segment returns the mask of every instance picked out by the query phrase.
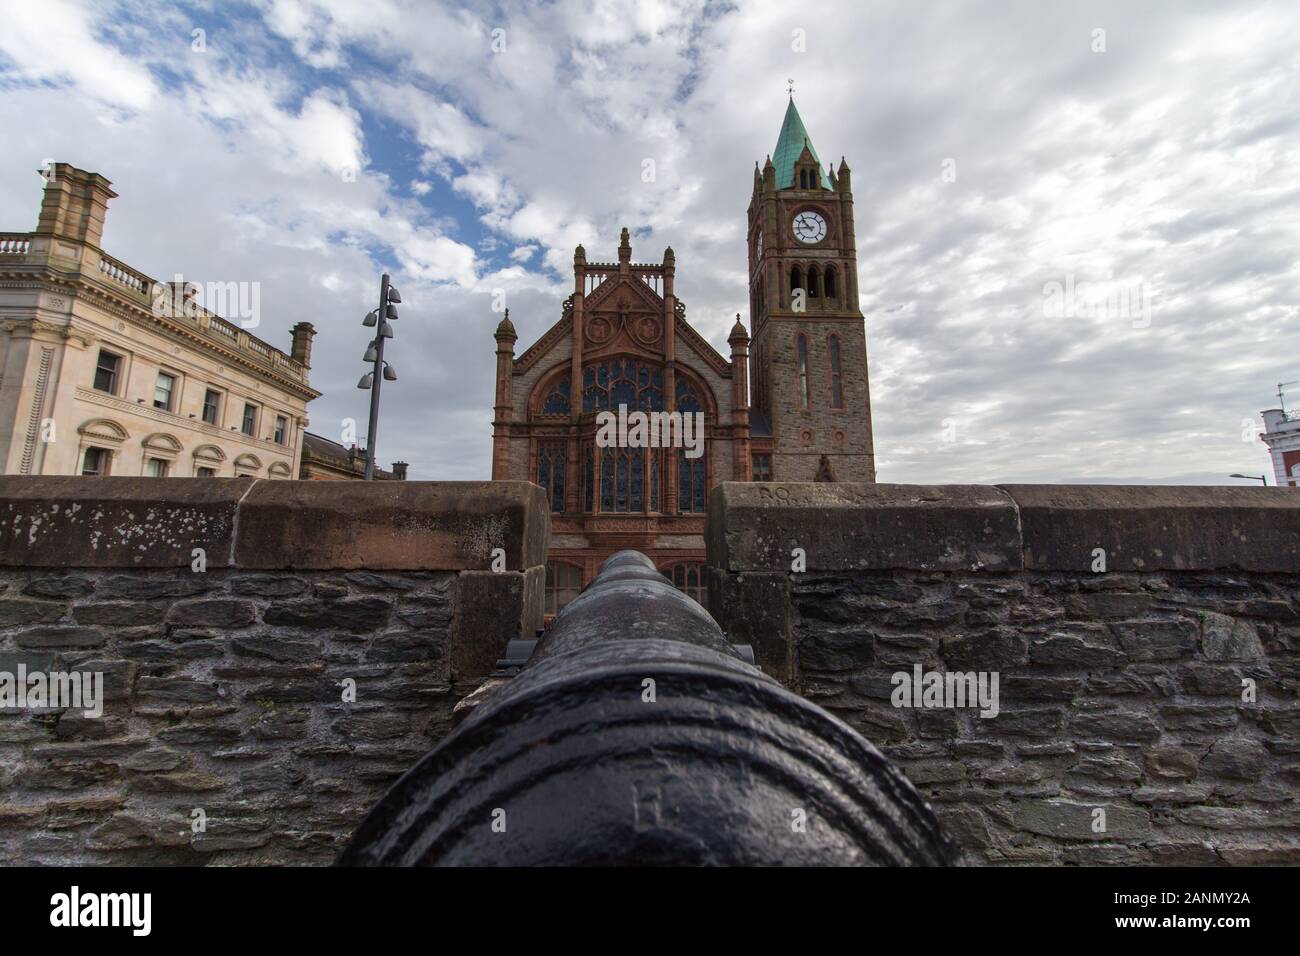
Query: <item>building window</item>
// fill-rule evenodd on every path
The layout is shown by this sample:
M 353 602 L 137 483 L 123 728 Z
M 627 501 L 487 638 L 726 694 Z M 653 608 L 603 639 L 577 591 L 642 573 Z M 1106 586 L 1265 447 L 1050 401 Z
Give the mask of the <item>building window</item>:
M 202 420 L 206 423 L 213 425 L 219 425 L 218 417 L 221 399 L 221 393 L 212 389 L 208 389 L 205 393 L 202 415 Z
M 629 410 L 663 411 L 663 370 L 657 366 L 629 359 L 612 361 L 586 366 L 583 371 L 583 412 L 616 411 L 620 405 L 626 405 Z
M 824 275 L 823 283 L 824 287 L 824 297 L 829 302 L 833 302 L 837 299 L 836 282 L 836 271 L 833 266 L 828 266 Z
M 274 437 L 275 442 L 282 445 L 286 444 L 287 436 L 287 418 L 283 416 L 276 416 L 275 420 Z
M 661 482 L 663 449 L 614 447 L 600 448 L 588 444 L 583 451 L 583 504 L 586 513 L 595 513 L 598 506 L 599 513 L 622 514 L 655 513 L 661 511 Z
M 199 466 L 196 470 L 196 476 L 201 477 L 208 478 L 216 476 L 216 471 L 214 468 L 206 466 Z
M 176 376 L 163 372 L 159 372 L 156 383 L 153 403 L 155 408 L 171 411 L 176 382 Z
M 699 603 L 704 604 L 703 569 L 702 564 L 694 562 L 681 562 L 666 569 L 662 572 L 672 583 L 676 587 Z
M 752 481 L 757 482 L 768 482 L 772 480 L 771 471 L 771 456 L 768 454 L 752 454 Z
M 167 476 L 168 470 L 168 461 L 158 458 L 147 458 L 145 464 L 144 475 L 147 477 L 162 478 Z
M 101 349 L 98 357 L 93 385 L 94 389 L 116 395 L 120 370 L 123 361 L 121 356 Z
M 681 513 L 692 513 L 703 514 L 705 510 L 705 458 L 688 459 L 683 455 L 679 461 L 678 478 L 678 505 Z
M 796 339 L 796 345 L 799 405 L 801 409 L 807 410 L 810 404 L 808 370 L 807 339 L 803 334 L 799 334 Z
M 547 493 L 551 512 L 563 513 L 565 504 L 566 447 L 562 444 L 548 444 L 538 447 L 537 482 Z
M 104 476 L 110 474 L 111 452 L 107 449 L 89 446 L 84 453 L 81 475 L 86 476 Z
M 581 590 L 582 569 L 576 565 L 561 561 L 549 561 L 546 566 L 545 601 L 545 614 L 552 619 L 565 605 L 578 596 Z
M 601 467 L 600 510 L 604 513 L 640 513 L 644 511 L 645 472 L 646 448 L 608 447 L 600 449 Z
M 836 410 L 843 410 L 842 383 L 839 340 L 837 335 L 832 334 L 828 338 L 828 351 L 830 364 L 831 384 L 831 407 Z
M 591 514 L 594 510 L 595 488 L 594 453 L 594 446 L 586 445 L 584 453 L 584 511 Z
M 250 437 L 255 435 L 257 413 L 258 409 L 256 405 L 249 403 L 245 403 L 241 429 L 243 434 Z
M 689 381 L 679 373 L 675 387 L 676 409 L 684 414 L 705 412 L 704 404 Z
M 820 275 L 816 267 L 811 267 L 808 273 L 807 284 L 809 298 L 820 298 L 819 286 L 820 282 L 819 277 Z
M 542 409 L 542 414 L 549 415 L 553 414 L 566 415 L 570 413 L 570 378 L 566 375 L 555 382 L 547 392 Z

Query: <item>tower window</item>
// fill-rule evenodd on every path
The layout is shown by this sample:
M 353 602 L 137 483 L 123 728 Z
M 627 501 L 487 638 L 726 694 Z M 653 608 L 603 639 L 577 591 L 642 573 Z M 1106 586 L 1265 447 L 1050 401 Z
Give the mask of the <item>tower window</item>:
M 828 300 L 833 300 L 837 298 L 836 283 L 836 270 L 832 267 L 827 266 L 824 276 L 824 297 Z
M 807 281 L 808 294 L 810 298 L 820 298 L 819 281 L 819 272 L 815 266 L 809 269 Z
M 808 410 L 810 403 L 808 368 L 807 339 L 801 332 L 796 339 L 796 351 L 798 382 L 799 402 L 801 410 Z
M 839 340 L 837 335 L 832 334 L 828 338 L 828 352 L 830 364 L 831 380 L 831 408 L 838 410 L 843 410 L 842 383 Z
M 792 294 L 803 288 L 803 278 L 802 273 L 798 266 L 791 268 L 790 279 L 790 289 Z

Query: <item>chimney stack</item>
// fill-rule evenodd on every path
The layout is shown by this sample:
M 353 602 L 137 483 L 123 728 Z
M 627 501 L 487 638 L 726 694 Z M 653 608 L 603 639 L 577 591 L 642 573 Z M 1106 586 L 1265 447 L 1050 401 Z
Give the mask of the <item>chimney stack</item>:
M 291 358 L 300 363 L 306 368 L 310 368 L 310 362 L 312 343 L 315 332 L 314 326 L 308 322 L 303 321 L 296 324 L 292 329 L 292 335 Z
M 111 182 L 99 174 L 78 169 L 67 163 L 55 163 L 49 173 L 35 233 L 90 245 L 98 249 L 101 243 L 108 202 L 118 196 L 111 188 Z

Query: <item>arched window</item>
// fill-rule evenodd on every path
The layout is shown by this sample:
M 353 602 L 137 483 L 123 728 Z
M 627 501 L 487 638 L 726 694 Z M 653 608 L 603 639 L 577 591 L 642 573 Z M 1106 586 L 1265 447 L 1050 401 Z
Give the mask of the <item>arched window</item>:
M 546 394 L 541 413 L 546 415 L 559 414 L 567 415 L 570 411 L 570 388 L 571 384 L 569 376 L 565 375 L 554 382 Z
M 660 367 L 631 359 L 615 359 L 586 366 L 583 371 L 583 412 L 616 411 L 620 405 L 626 405 L 629 410 L 654 411 L 663 410 L 663 372 Z
M 682 562 L 663 569 L 662 573 L 680 590 L 701 604 L 704 604 L 703 564 L 696 562 Z
M 837 299 L 836 279 L 836 269 L 832 266 L 828 266 L 825 271 L 823 283 L 824 287 L 824 298 L 829 301 L 833 301 Z
M 808 367 L 807 338 L 801 332 L 796 339 L 796 350 L 799 400 L 801 409 L 805 410 L 809 409 L 810 401 Z
M 562 513 L 565 506 L 566 448 L 564 443 L 546 443 L 539 446 L 537 462 L 537 482 L 547 493 L 551 512 Z
M 568 603 L 580 594 L 582 579 L 582 568 L 574 564 L 557 560 L 548 562 L 546 566 L 545 599 L 545 613 L 548 618 L 553 618 Z
M 691 383 L 682 375 L 676 379 L 675 391 L 676 409 L 684 413 L 689 412 L 693 413 L 706 411 L 704 405 Z
M 831 384 L 831 408 L 841 410 L 843 406 L 842 384 L 839 337 L 832 333 L 828 338 L 827 343 L 830 366 Z
M 798 290 L 803 288 L 803 282 L 802 273 L 798 266 L 794 266 L 791 270 L 790 277 L 790 289 L 792 294 Z
M 811 267 L 808 273 L 807 282 L 808 294 L 810 298 L 820 298 L 819 279 L 819 273 L 816 267 Z

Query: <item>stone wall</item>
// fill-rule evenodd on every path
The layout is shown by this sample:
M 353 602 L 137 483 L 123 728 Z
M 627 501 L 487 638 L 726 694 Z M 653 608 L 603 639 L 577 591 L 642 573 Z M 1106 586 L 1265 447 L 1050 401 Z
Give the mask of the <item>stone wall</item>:
M 524 483 L 346 483 L 270 482 L 247 479 L 0 478 L 0 672 L 81 670 L 103 674 L 105 706 L 98 719 L 69 708 L 44 712 L 0 708 L 0 864 L 119 863 L 328 863 L 381 794 L 450 728 L 453 706 L 491 672 L 508 639 L 539 627 L 549 517 L 541 489 Z M 505 571 L 490 570 L 496 548 L 504 552 Z
M 757 485 L 727 484 L 711 500 L 708 538 L 710 607 L 732 641 L 753 643 L 760 664 L 879 744 L 930 800 L 971 863 L 1142 864 L 1300 863 L 1300 489 L 1021 486 Z M 926 671 L 998 674 L 999 713 L 986 718 L 970 707 L 905 707 L 896 673 L 913 674 Z M 807 570 L 791 571 L 797 549 L 803 549 Z

